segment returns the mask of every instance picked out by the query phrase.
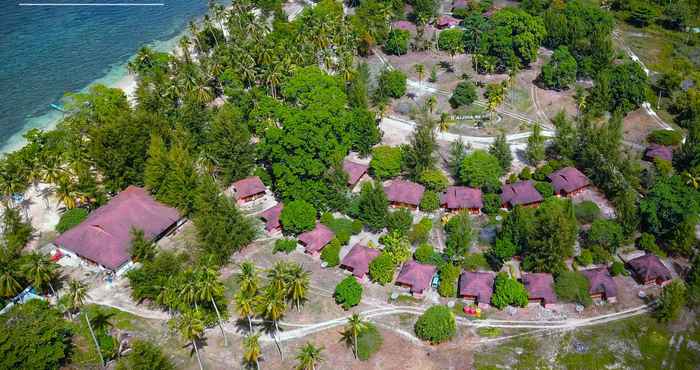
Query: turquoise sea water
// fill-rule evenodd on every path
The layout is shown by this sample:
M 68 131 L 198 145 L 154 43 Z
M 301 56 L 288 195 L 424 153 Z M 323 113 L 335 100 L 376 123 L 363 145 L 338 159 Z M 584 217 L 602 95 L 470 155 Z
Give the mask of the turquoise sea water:
M 79 91 L 96 82 L 111 85 L 122 79 L 126 73 L 125 64 L 141 46 L 148 43 L 160 50 L 170 50 L 189 22 L 202 16 L 207 10 L 207 0 L 50 0 L 49 3 L 151 3 L 160 2 L 165 6 L 149 7 L 79 7 L 19 6 L 19 2 L 31 2 L 27 0 L 1 0 L 0 5 L 0 152 L 15 149 L 22 143 L 21 135 L 30 128 L 51 128 L 61 116 L 60 112 L 50 109 L 49 105 L 58 101 L 67 92 Z

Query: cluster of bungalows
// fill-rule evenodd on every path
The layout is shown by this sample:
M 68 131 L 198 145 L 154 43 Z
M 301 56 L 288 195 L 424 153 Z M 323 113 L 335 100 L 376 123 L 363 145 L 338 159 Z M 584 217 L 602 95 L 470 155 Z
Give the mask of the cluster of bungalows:
M 133 265 L 130 249 L 133 229 L 139 229 L 143 231 L 146 239 L 156 241 L 173 231 L 186 221 L 178 210 L 158 202 L 144 189 L 136 186 L 129 186 L 113 198 L 106 204 L 90 213 L 84 221 L 60 235 L 53 243 L 55 247 L 54 255 L 61 259 L 77 259 L 83 266 L 120 275 L 129 270 Z
M 510 184 L 504 184 L 501 189 L 501 200 L 503 208 L 512 208 L 518 205 L 534 207 L 538 206 L 544 199 L 534 186 L 534 182 L 530 180 L 520 181 Z M 547 176 L 551 183 L 554 190 L 555 195 L 563 197 L 571 197 L 578 194 L 587 188 L 590 184 L 589 179 L 575 167 L 566 167 L 553 172 Z
M 495 274 L 491 272 L 467 272 L 461 274 L 458 288 L 459 296 L 469 303 L 474 304 L 481 308 L 486 308 L 490 307 L 491 298 L 493 294 L 493 289 L 495 278 Z M 548 308 L 557 301 L 554 289 L 554 282 L 551 274 L 545 273 L 527 273 L 522 276 L 522 282 L 527 290 L 530 303 L 536 303 Z

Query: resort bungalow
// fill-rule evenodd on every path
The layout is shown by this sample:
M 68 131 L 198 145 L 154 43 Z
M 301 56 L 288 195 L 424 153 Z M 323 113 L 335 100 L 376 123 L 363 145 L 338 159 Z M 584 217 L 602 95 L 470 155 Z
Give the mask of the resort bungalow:
M 442 29 L 451 28 L 456 26 L 460 24 L 461 21 L 458 19 L 448 15 L 443 15 L 438 18 L 436 22 L 436 26 L 438 29 Z
M 589 179 L 575 167 L 565 167 L 550 174 L 548 177 L 552 184 L 556 195 L 563 196 L 573 196 L 585 190 L 590 184 Z
M 234 182 L 231 186 L 233 195 L 239 205 L 245 204 L 260 198 L 264 196 L 267 189 L 259 177 L 253 176 Z
M 532 303 L 536 303 L 540 304 L 546 308 L 550 307 L 551 304 L 556 303 L 556 295 L 553 286 L 554 283 L 552 275 L 547 273 L 526 273 L 522 278 L 522 282 L 528 292 L 529 301 Z
M 459 296 L 467 300 L 472 302 L 481 308 L 486 308 L 490 307 L 490 300 L 493 292 L 494 274 L 487 272 L 463 272 L 460 277 L 459 282 Z
M 340 264 L 341 267 L 351 272 L 355 276 L 357 280 L 363 281 L 365 278 L 369 270 L 369 264 L 380 254 L 379 250 L 367 247 L 366 245 L 355 244 L 352 248 L 342 260 Z
M 441 194 L 440 203 L 448 212 L 454 212 L 467 211 L 471 214 L 479 214 L 481 209 L 483 206 L 482 193 L 480 189 L 461 186 L 450 186 Z
M 419 205 L 425 190 L 424 186 L 413 182 L 402 180 L 390 180 L 384 187 L 384 191 L 392 207 L 406 207 L 412 209 L 416 209 Z
M 652 144 L 647 147 L 644 155 L 644 159 L 648 161 L 653 161 L 658 158 L 659 159 L 667 161 L 672 161 L 673 157 L 673 151 L 671 147 L 656 144 Z
M 362 177 L 366 175 L 369 167 L 368 165 L 358 163 L 345 159 L 342 165 L 344 171 L 348 176 L 348 184 L 352 189 L 359 182 Z
M 431 265 L 422 264 L 412 260 L 404 263 L 396 280 L 397 285 L 408 287 L 413 296 L 417 298 L 422 298 L 426 289 L 430 287 L 431 282 L 436 272 L 436 267 Z
M 262 212 L 259 217 L 265 224 L 265 229 L 269 234 L 273 234 L 277 232 L 281 231 L 280 215 L 283 208 L 283 203 L 279 203 L 274 206 Z
M 655 254 L 648 254 L 629 260 L 627 263 L 633 272 L 635 277 L 640 284 L 649 285 L 655 285 L 664 286 L 672 281 L 672 276 L 670 271 Z
M 511 184 L 504 184 L 501 189 L 501 199 L 503 208 L 512 208 L 518 205 L 535 207 L 539 205 L 539 203 L 543 201 L 543 198 L 534 186 L 533 181 L 529 180 L 525 181 L 522 181 Z
M 605 300 L 611 303 L 616 303 L 617 289 L 616 284 L 613 279 L 608 270 L 607 267 L 601 267 L 587 270 L 580 271 L 586 277 L 589 282 L 589 293 L 592 299 L 597 300 Z
M 64 258 L 80 258 L 83 264 L 114 272 L 118 276 L 129 270 L 133 265 L 130 254 L 130 249 L 132 237 L 131 232 L 134 228 L 142 230 L 146 239 L 157 241 L 186 221 L 176 209 L 165 205 L 154 200 L 145 189 L 134 186 L 130 186 L 113 198 L 105 205 L 93 211 L 83 222 L 60 235 L 53 243 Z
M 320 252 L 335 236 L 334 232 L 326 226 L 320 223 L 317 223 L 315 229 L 303 233 L 298 236 L 298 240 L 305 249 L 305 252 L 314 256 L 318 256 Z

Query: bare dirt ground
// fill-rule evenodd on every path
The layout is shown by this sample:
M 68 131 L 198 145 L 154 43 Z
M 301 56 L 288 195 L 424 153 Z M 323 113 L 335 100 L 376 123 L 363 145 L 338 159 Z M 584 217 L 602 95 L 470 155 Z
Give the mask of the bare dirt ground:
M 623 120 L 623 137 L 625 141 L 631 142 L 636 144 L 645 145 L 647 142 L 646 137 L 653 131 L 663 129 L 643 108 L 641 108 L 629 113 Z

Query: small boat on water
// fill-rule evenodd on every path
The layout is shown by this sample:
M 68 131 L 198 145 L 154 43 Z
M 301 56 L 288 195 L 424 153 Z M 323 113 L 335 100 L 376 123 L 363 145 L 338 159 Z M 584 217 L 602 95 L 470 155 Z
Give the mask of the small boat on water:
M 63 106 L 59 104 L 53 103 L 49 105 L 51 106 L 50 107 L 59 111 L 65 113 L 65 110 Z

